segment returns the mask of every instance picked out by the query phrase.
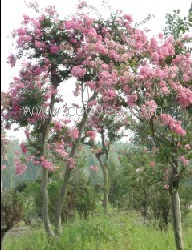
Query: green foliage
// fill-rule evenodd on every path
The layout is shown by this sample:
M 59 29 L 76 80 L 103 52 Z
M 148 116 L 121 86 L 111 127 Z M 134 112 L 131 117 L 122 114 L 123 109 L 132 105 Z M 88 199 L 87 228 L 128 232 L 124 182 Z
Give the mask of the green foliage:
M 190 12 L 188 16 L 189 17 L 181 18 L 180 15 L 180 10 L 175 10 L 174 9 L 173 14 L 166 14 L 166 22 L 167 26 L 165 27 L 164 32 L 165 36 L 169 36 L 170 35 L 174 36 L 174 38 L 179 38 L 185 33 L 190 31 L 190 27 L 192 27 L 192 21 L 191 19 L 192 15 Z
M 67 192 L 66 202 L 64 203 L 61 216 L 63 221 L 66 221 L 74 218 L 76 211 L 78 212 L 81 217 L 85 218 L 94 211 L 96 204 L 97 194 L 94 187 L 90 183 L 87 177 L 83 174 L 82 169 L 75 168 L 72 173 Z M 25 207 L 25 219 L 33 219 L 42 218 L 41 208 L 42 206 L 42 202 L 41 193 L 39 192 L 40 184 L 38 180 L 35 182 L 28 183 L 27 187 L 22 194 L 23 200 L 26 200 Z M 60 172 L 57 172 L 54 176 L 50 176 L 49 181 L 48 191 L 49 195 L 49 205 L 50 217 L 51 221 L 54 221 L 55 209 L 57 199 L 62 183 L 62 176 Z
M 49 240 L 43 229 L 31 229 L 18 238 L 14 238 L 13 236 L 6 236 L 4 244 L 4 250 L 10 250 L 8 249 L 17 250 L 19 249 L 24 250 L 41 250 L 45 249 L 56 250 L 64 249 L 73 250 L 95 250 L 99 249 L 104 250 L 118 250 L 116 249 L 125 250 L 129 249 L 132 250 L 160 250 L 164 249 L 169 250 L 175 250 L 175 246 L 173 232 L 170 230 L 166 233 L 158 231 L 152 226 L 143 225 L 137 220 L 138 218 L 133 214 L 120 214 L 114 213 L 109 217 L 105 217 L 101 216 L 84 220 L 77 219 L 76 221 L 65 224 L 63 233 L 60 237 L 53 240 L 54 241 Z M 191 236 L 190 238 L 191 229 L 188 231 L 184 231 L 184 235 L 185 247 L 189 249 L 192 245 Z
M 18 223 L 20 222 L 22 218 L 23 208 L 23 201 L 19 198 L 18 193 L 14 190 L 8 190 L 8 191 L 1 193 L 1 240 L 2 240 L 5 234 L 10 230 Z

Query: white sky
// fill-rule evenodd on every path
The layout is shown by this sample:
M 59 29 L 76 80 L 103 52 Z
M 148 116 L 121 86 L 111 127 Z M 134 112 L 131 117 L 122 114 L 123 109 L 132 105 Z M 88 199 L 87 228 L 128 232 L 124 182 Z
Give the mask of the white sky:
M 187 15 L 191 5 L 191 0 L 159 0 L 161 1 L 153 0 L 108 0 L 108 3 L 112 6 L 113 10 L 122 9 L 124 13 L 127 13 L 132 15 L 135 21 L 139 21 L 146 17 L 149 13 L 151 14 L 155 14 L 155 18 L 150 22 L 145 25 L 150 28 L 153 34 L 157 34 L 164 28 L 165 18 L 166 13 L 170 13 L 176 9 L 180 9 L 182 15 Z M 25 5 L 24 0 L 2 0 L 2 6 L 1 19 L 2 23 L 1 38 L 2 36 L 1 45 L 2 45 L 1 50 L 1 67 L 2 73 L 1 86 L 3 91 L 6 91 L 13 77 L 18 74 L 19 69 L 20 65 L 15 68 L 11 68 L 6 62 L 7 58 L 11 51 L 11 47 L 12 39 L 8 37 L 13 29 L 19 28 L 21 23 L 23 14 L 34 15 L 34 12 Z M 75 6 L 78 2 L 78 0 L 38 0 L 40 7 L 45 7 L 50 5 L 54 5 L 59 13 L 61 17 L 75 12 Z M 96 7 L 103 15 L 107 14 L 105 10 L 102 9 L 101 4 L 101 0 L 89 0 L 88 3 Z M 22 132 L 14 132 L 14 135 L 17 137 L 23 138 Z M 69 87 L 68 90 L 65 90 L 65 95 L 71 98 L 69 93 L 71 91 Z

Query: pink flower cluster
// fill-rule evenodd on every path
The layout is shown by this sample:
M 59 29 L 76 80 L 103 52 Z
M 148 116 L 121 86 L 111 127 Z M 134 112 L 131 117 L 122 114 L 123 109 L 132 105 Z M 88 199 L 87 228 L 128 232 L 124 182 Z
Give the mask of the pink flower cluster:
M 157 105 L 154 100 L 150 100 L 152 101 L 148 101 L 145 103 L 146 104 L 141 106 L 141 110 L 140 114 L 142 117 L 143 115 L 145 119 L 150 119 L 153 114 L 155 113 L 156 116 L 156 111 Z
M 127 98 L 127 102 L 129 107 L 134 106 L 136 103 L 137 99 L 137 95 L 128 95 Z
M 167 185 L 164 185 L 164 187 L 165 189 L 169 189 L 169 185 L 165 184 Z
M 76 164 L 74 159 L 73 158 L 69 158 L 68 160 L 68 164 L 69 168 L 73 169 L 75 167 L 75 163 Z
M 91 165 L 90 167 L 90 171 L 91 170 L 95 172 L 99 172 L 97 171 L 99 170 L 97 166 Z
M 59 49 L 59 47 L 55 45 L 51 45 L 50 51 L 51 49 L 51 54 L 54 54 L 58 53 Z
M 189 164 L 189 162 L 187 159 L 186 160 L 184 156 L 180 156 L 179 159 L 185 167 L 186 166 Z
M 15 56 L 11 54 L 8 58 L 7 61 L 7 63 L 11 64 L 11 67 L 14 67 L 16 62 L 16 60 Z
M 82 9 L 82 8 L 87 6 L 87 5 L 86 1 L 80 1 L 80 3 L 78 5 L 78 9 Z
M 40 165 L 41 162 L 37 160 L 34 160 L 33 163 L 35 165 Z
M 68 135 L 74 140 L 76 140 L 78 138 L 79 134 L 79 133 L 78 129 L 74 127 L 75 128 L 69 128 L 68 131 Z
M 54 143 L 55 148 L 55 152 L 57 152 L 60 156 L 64 158 L 68 157 L 68 153 L 66 152 L 64 148 L 64 143 L 62 139 L 61 142 L 58 142 Z
M 54 126 L 55 131 L 60 132 L 58 131 L 62 131 L 62 126 L 61 122 L 57 121 L 54 122 L 55 128 Z
M 190 144 L 187 144 L 183 147 L 187 150 L 190 150 L 191 148 Z
M 86 132 L 87 134 L 91 139 L 91 140 L 95 140 L 96 135 L 95 131 L 88 131 Z
M 192 105 L 192 91 L 190 89 L 180 86 L 181 87 L 177 88 L 178 96 L 177 95 L 177 100 L 181 105 L 184 108 L 190 105 L 191 103 Z
M 184 136 L 186 135 L 186 131 L 182 128 L 180 124 L 181 124 L 181 121 L 177 121 L 173 119 L 170 115 L 164 114 L 162 114 L 161 117 L 162 121 L 164 125 L 168 125 L 173 132 L 179 135 Z
M 86 73 L 86 69 L 81 66 L 74 66 L 71 71 L 72 76 L 78 77 L 79 78 L 83 77 Z
M 21 143 L 20 145 L 21 151 L 22 149 L 23 154 L 26 154 L 28 150 L 24 143 Z
M 19 159 L 15 159 L 15 163 L 16 169 L 15 170 L 15 174 L 21 175 L 26 171 L 27 167 L 27 165 L 21 162 L 20 161 Z
M 40 159 L 41 160 L 40 165 L 44 168 L 48 169 L 50 171 L 54 171 L 54 167 L 52 162 L 47 159 L 44 158 L 44 156 L 41 156 Z

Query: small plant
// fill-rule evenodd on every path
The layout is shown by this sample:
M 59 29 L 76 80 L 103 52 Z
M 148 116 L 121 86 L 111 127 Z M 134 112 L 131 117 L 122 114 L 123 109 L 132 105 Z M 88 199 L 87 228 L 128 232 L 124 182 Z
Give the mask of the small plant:
M 1 199 L 1 244 L 6 233 L 18 223 L 21 221 L 22 217 L 23 204 L 19 198 L 16 191 L 14 190 L 15 191 L 10 190 L 12 191 L 7 191 L 2 194 Z

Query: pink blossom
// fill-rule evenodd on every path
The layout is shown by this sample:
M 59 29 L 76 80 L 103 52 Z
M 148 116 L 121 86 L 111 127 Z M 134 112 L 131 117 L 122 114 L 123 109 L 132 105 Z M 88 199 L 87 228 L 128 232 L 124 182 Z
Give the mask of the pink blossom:
M 79 132 L 77 128 L 70 128 L 68 131 L 69 136 L 74 140 L 76 140 L 78 138 L 79 134 Z
M 127 96 L 128 102 L 127 100 L 128 104 L 129 108 L 130 107 L 134 105 L 135 105 L 135 104 L 137 100 L 137 95 L 129 95 Z
M 30 21 L 30 20 L 29 16 L 25 15 L 23 15 L 23 19 L 24 19 L 23 23 L 26 24 Z
M 57 13 L 56 9 L 55 11 L 55 6 L 48 6 L 45 10 L 49 15 L 53 15 Z
M 92 164 L 90 167 L 91 170 L 94 170 L 94 166 Z
M 78 9 L 82 9 L 82 8 L 87 6 L 87 5 L 86 1 L 80 1 L 80 3 L 78 5 Z
M 24 131 L 26 136 L 27 136 L 28 139 L 30 135 L 30 132 L 27 130 Z
M 49 59 L 47 58 L 45 58 L 44 61 L 45 64 L 48 64 L 49 63 Z
M 190 144 L 187 144 L 183 147 L 187 150 L 191 149 L 191 148 Z
M 11 67 L 14 67 L 16 62 L 16 60 L 15 56 L 11 54 L 7 59 L 7 63 L 11 64 Z
M 59 47 L 55 45 L 51 45 L 51 54 L 55 54 L 59 51 Z
M 71 119 L 64 119 L 63 123 L 64 121 L 64 124 L 66 124 L 71 122 Z
M 73 169 L 75 167 L 75 163 L 76 164 L 74 159 L 73 158 L 69 158 L 68 161 L 69 168 Z
M 159 37 L 161 40 L 164 36 L 164 33 L 160 32 L 162 33 L 159 33 Z
M 133 21 L 132 16 L 128 14 L 124 14 L 124 18 L 128 20 L 130 22 L 132 22 Z
M 93 171 L 98 172 L 99 168 L 96 166 L 95 165 L 95 170 Z
M 27 28 L 21 28 L 17 30 L 17 32 L 19 36 L 24 35 L 28 34 L 27 33 Z
M 61 156 L 64 158 L 65 158 L 69 155 L 68 154 L 65 150 L 64 145 L 64 143 L 62 139 L 61 142 L 58 142 L 54 143 L 55 148 L 55 152 L 56 152 Z
M 169 185 L 164 185 L 165 190 L 166 189 L 169 189 Z
M 28 150 L 24 143 L 21 143 L 20 145 L 21 151 L 22 149 L 23 154 L 26 154 Z
M 36 165 L 40 165 L 40 161 L 33 161 L 33 164 Z
M 86 132 L 87 134 L 91 139 L 91 140 L 95 140 L 96 135 L 95 131 L 88 131 Z
M 27 167 L 27 165 L 21 162 L 20 161 L 19 159 L 15 159 L 15 166 L 16 164 L 15 174 L 21 175 L 26 171 Z
M 59 132 L 60 131 L 62 131 L 62 125 L 59 121 L 55 121 L 54 123 L 55 127 L 55 130 Z
M 1 165 L 1 170 L 2 172 L 5 168 L 6 170 L 6 165 Z
M 53 163 L 50 161 L 46 159 L 45 159 L 41 161 L 40 165 L 44 168 L 48 169 L 49 171 L 53 171 L 54 170 Z
M 91 170 L 94 172 L 98 172 L 99 168 L 97 166 L 91 165 L 90 167 L 90 171 Z
M 159 61 L 159 54 L 157 52 L 153 52 L 151 56 L 152 61 L 157 62 Z
M 71 39 L 70 42 L 74 44 L 78 43 L 77 42 L 77 39 Z
M 172 131 L 179 135 L 183 135 L 182 136 L 186 135 L 186 131 L 182 128 L 180 124 L 182 123 L 179 121 L 174 120 L 171 116 L 166 114 L 162 114 L 161 117 L 162 120 L 164 125 L 168 125 Z
M 72 76 L 79 77 L 79 78 L 83 77 L 86 73 L 86 69 L 85 69 L 81 66 L 74 66 L 71 71 Z
M 190 163 L 189 162 L 187 159 L 186 160 L 184 156 L 180 156 L 179 159 L 183 164 L 185 166 L 186 166 Z
M 44 48 L 44 43 L 38 42 L 40 41 L 35 41 L 35 47 L 38 48 Z M 51 53 L 52 53 L 52 52 L 51 51 Z

